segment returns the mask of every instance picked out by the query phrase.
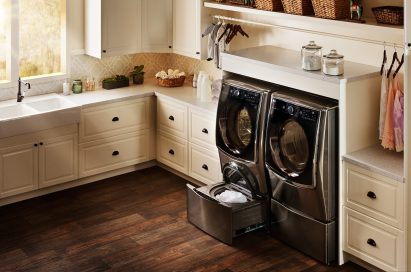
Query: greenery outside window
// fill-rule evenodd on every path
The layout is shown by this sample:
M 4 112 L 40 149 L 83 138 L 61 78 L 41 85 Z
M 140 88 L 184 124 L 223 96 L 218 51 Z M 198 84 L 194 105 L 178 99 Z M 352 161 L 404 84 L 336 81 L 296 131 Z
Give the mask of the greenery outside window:
M 19 76 L 28 81 L 47 81 L 55 79 L 61 79 L 67 77 L 67 18 L 66 14 L 67 8 L 67 0 L 0 0 L 0 87 L 7 85 L 15 85 Z

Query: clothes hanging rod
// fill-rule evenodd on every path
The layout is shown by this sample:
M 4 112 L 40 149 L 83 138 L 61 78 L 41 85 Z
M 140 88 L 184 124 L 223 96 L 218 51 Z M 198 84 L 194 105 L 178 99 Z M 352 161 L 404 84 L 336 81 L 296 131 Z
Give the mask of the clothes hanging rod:
M 312 30 L 308 30 L 299 28 L 284 26 L 280 25 L 263 23 L 247 20 L 230 17 L 218 15 L 214 15 L 213 18 L 221 20 L 225 20 L 242 23 L 255 25 L 259 26 L 275 28 L 289 30 L 306 33 L 313 34 L 322 35 L 335 38 L 340 38 L 367 43 L 385 46 L 388 46 L 396 48 L 404 48 L 404 46 L 400 44 L 390 42 L 386 42 L 377 40 L 368 39 L 352 37 L 351 36 L 335 34 L 326 32 Z

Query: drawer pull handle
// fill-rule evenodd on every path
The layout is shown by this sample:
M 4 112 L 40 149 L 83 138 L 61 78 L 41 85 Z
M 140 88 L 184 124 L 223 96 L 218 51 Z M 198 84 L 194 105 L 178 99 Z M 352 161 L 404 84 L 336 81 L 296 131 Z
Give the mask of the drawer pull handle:
M 170 149 L 169 152 L 169 154 L 174 155 L 175 154 L 174 150 Z
M 112 120 L 112 122 L 118 122 L 119 121 L 119 117 L 114 117 Z
M 119 151 L 114 151 L 112 154 L 112 156 L 118 156 L 120 154 Z
M 208 130 L 205 128 L 201 131 L 205 134 L 208 134 Z
M 372 199 L 376 199 L 377 197 L 375 193 L 371 191 L 370 190 L 367 194 L 367 198 L 368 197 Z
M 376 242 L 372 239 L 371 238 L 367 240 L 367 244 L 371 246 L 376 247 L 377 246 Z
M 38 145 L 39 144 L 34 144 L 34 147 L 37 147 Z
M 170 115 L 169 118 L 169 120 L 174 121 L 174 119 L 175 121 L 174 116 Z
M 208 171 L 208 166 L 205 164 L 203 164 L 202 167 L 204 170 Z
M 42 142 L 41 142 L 39 143 L 41 147 L 44 143 Z

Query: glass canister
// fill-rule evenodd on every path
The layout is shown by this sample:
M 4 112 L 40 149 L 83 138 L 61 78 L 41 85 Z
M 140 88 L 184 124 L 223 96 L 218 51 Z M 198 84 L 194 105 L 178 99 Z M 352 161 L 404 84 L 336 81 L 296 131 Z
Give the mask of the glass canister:
M 321 65 L 322 47 L 318 45 L 313 41 L 310 41 L 308 45 L 303 46 L 301 50 L 301 57 L 302 69 L 309 71 L 316 71 L 321 70 Z
M 338 52 L 334 49 L 333 48 L 328 55 L 324 55 L 322 62 L 322 70 L 324 74 L 336 76 L 341 75 L 344 73 L 344 56 L 337 53 Z
M 76 94 L 82 93 L 82 81 L 79 79 L 75 79 L 77 80 L 73 80 L 72 87 L 72 91 L 75 95 Z

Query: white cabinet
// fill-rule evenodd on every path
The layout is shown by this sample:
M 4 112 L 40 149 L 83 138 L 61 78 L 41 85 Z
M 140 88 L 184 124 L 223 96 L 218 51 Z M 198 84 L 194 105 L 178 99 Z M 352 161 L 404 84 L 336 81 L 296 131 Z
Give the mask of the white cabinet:
M 203 1 L 201 0 L 173 0 L 173 52 L 182 55 L 194 58 L 201 59 L 202 57 L 202 52 L 205 52 L 205 40 L 202 40 L 201 34 L 206 18 L 202 7 Z
M 31 140 L 24 142 L 16 142 L 15 145 L 8 148 L 4 148 L 0 150 L 0 198 L 14 195 L 34 190 L 38 188 L 38 152 L 37 143 Z
M 108 56 L 113 56 L 137 53 L 141 50 L 141 0 L 123 0 L 119 1 L 113 0 L 85 0 L 85 48 L 86 54 L 95 57 L 100 58 Z
M 381 269 L 389 271 L 405 271 L 406 264 L 405 253 L 406 244 L 404 240 L 404 184 L 360 167 L 344 162 L 343 167 L 344 195 L 343 220 L 343 250 Z
M 207 111 L 169 99 L 162 97 L 157 99 L 157 160 L 162 163 L 205 184 L 212 184 L 222 181 L 222 177 L 218 151 L 215 144 L 215 113 Z
M 78 177 L 78 134 L 71 134 L 65 136 L 47 139 L 39 143 L 39 188 L 42 188 L 77 179 Z
M 82 109 L 80 124 L 79 169 L 79 174 L 81 178 L 98 174 L 134 165 L 154 159 L 155 141 L 155 137 L 153 137 L 154 122 L 153 101 L 152 97 L 140 98 L 94 106 L 87 107 Z
M 62 127 L 35 133 L 16 136 L 12 138 L 7 138 L 0 140 L 0 198 L 6 197 L 23 193 L 77 179 L 78 177 L 78 142 L 77 125 L 69 125 L 71 126 Z
M 159 52 L 163 53 L 172 51 L 173 39 L 173 4 L 172 0 L 142 0 L 142 52 Z

